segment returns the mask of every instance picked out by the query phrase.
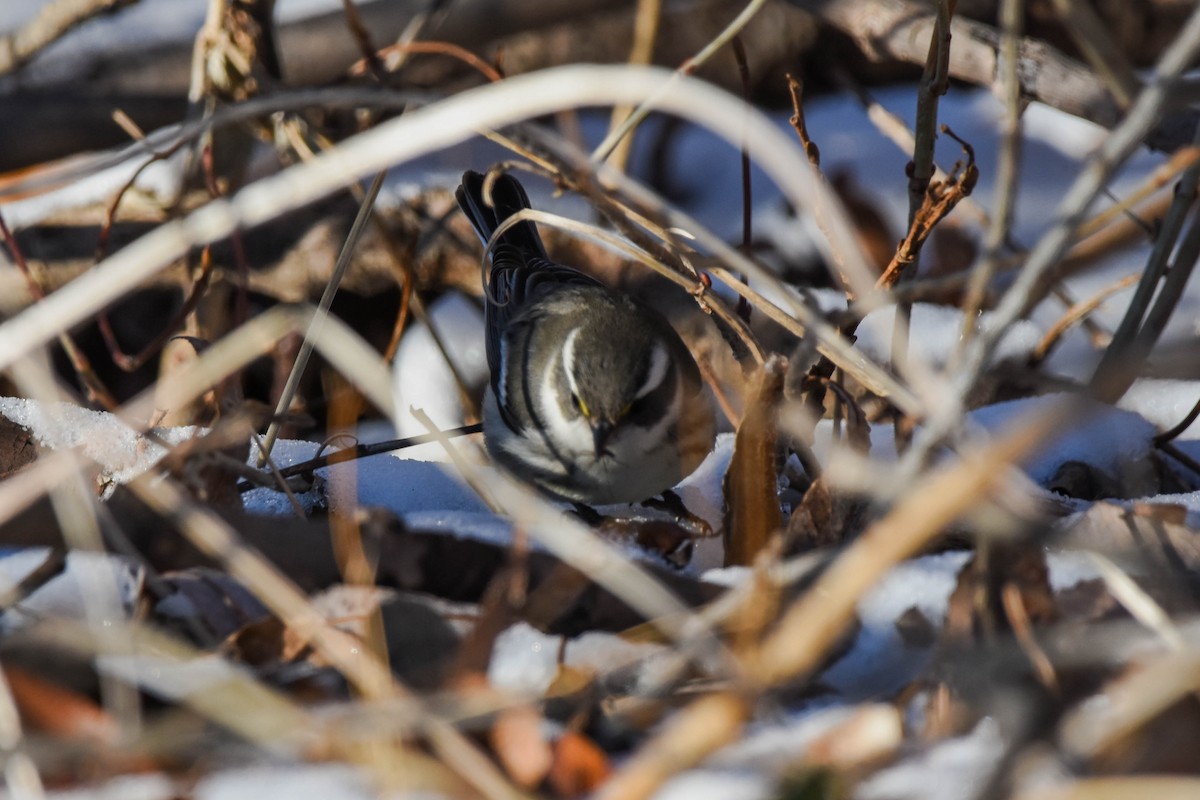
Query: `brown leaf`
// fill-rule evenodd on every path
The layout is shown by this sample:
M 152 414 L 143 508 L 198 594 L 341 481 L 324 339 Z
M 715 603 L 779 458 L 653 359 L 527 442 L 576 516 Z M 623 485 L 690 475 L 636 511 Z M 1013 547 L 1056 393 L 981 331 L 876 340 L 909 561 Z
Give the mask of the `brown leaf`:
M 199 567 L 188 570 L 168 573 L 163 576 L 163 584 L 173 592 L 155 607 L 155 615 L 164 622 L 175 624 L 184 623 L 194 635 L 201 631 L 206 632 L 214 643 L 233 635 L 249 624 L 265 618 L 268 612 L 262 602 L 238 581 L 227 574 L 211 568 Z
M 0 479 L 6 478 L 18 470 L 36 460 L 37 450 L 32 434 L 0 413 Z
M 979 249 L 976 241 L 964 225 L 960 224 L 953 218 L 947 218 L 931 233 L 930 244 L 932 251 L 932 265 L 930 269 L 922 269 L 922 275 L 926 277 L 956 274 L 965 270 L 975 263 Z
M 65 739 L 86 741 L 106 745 L 114 745 L 119 741 L 120 731 L 117 722 L 91 699 L 16 667 L 4 667 L 3 672 L 24 723 L 29 728 L 42 731 Z
M 918 648 L 929 648 L 936 642 L 937 632 L 933 624 L 923 612 L 917 606 L 912 606 L 898 617 L 894 624 L 897 633 L 907 647 Z
M 780 511 L 777 493 L 777 408 L 782 397 L 786 362 L 782 357 L 772 356 L 761 369 L 756 386 L 748 399 L 746 412 L 738 427 L 732 459 L 725 480 L 726 519 L 725 524 L 725 565 L 748 565 L 780 526 Z
M 272 616 L 245 626 L 230 637 L 225 644 L 225 648 L 232 658 L 248 665 L 258 667 L 279 662 L 284 660 L 284 638 L 285 628 L 280 620 Z
M 542 718 L 535 708 L 529 705 L 506 709 L 498 714 L 489 733 L 489 741 L 496 756 L 507 773 L 519 786 L 529 789 L 537 788 L 550 772 L 554 758 L 554 753 L 542 733 Z
M 978 554 L 967 563 L 959 574 L 957 585 L 950 598 L 944 631 L 944 641 L 971 640 L 984 631 L 1010 631 L 1014 627 L 1004 611 L 1001 596 L 1007 585 L 1018 589 L 1025 616 L 1035 625 L 1046 625 L 1058 616 L 1049 583 L 1044 551 L 1036 544 L 1012 544 L 993 542 L 989 546 L 987 571 L 983 574 Z
M 787 530 L 788 554 L 795 554 L 825 547 L 841 545 L 862 531 L 866 522 L 866 503 L 861 499 L 834 492 L 823 478 L 818 478 L 810 486 L 789 520 Z
M 844 203 L 854 224 L 856 237 L 868 264 L 874 267 L 877 274 L 882 272 L 890 262 L 899 239 L 880 210 L 875 195 L 867 193 L 849 172 L 837 171 L 831 177 L 831 184 Z
M 606 755 L 593 741 L 582 734 L 568 731 L 555 742 L 553 750 L 553 763 L 548 776 L 549 784 L 557 797 L 571 798 L 592 792 L 605 782 L 611 772 L 611 765 Z

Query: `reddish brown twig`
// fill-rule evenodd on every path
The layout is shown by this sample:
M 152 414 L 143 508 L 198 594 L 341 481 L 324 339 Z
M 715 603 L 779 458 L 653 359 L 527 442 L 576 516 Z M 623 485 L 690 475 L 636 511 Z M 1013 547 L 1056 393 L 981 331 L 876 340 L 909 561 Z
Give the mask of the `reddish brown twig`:
M 943 125 L 940 130 L 960 142 L 967 159 L 965 166 L 962 162 L 956 163 L 946 181 L 930 181 L 925 190 L 923 202 L 914 215 L 907 235 L 901 243 L 888 266 L 878 280 L 876 287 L 889 289 L 894 286 L 906 269 L 916 263 L 923 245 L 937 223 L 946 217 L 961 200 L 970 195 L 978 179 L 973 148 L 954 134 L 947 126 Z
M 1035 366 L 1043 361 L 1058 343 L 1063 335 L 1074 325 L 1083 321 L 1105 301 L 1114 294 L 1135 284 L 1140 277 L 1140 273 L 1134 273 L 1108 285 L 1089 298 L 1071 305 L 1051 328 L 1031 354 L 1030 365 Z
M 788 84 L 793 110 L 790 122 L 800 141 L 811 164 L 816 168 L 820 168 L 820 153 L 819 148 L 812 140 L 808 133 L 802 104 L 803 82 L 790 73 L 785 76 Z

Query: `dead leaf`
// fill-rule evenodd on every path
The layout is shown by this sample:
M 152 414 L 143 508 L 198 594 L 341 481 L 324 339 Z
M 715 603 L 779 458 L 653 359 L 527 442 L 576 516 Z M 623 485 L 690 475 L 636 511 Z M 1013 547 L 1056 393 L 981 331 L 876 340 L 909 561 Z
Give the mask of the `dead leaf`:
M 2 669 L 23 722 L 27 727 L 70 740 L 84 741 L 109 746 L 117 745 L 121 732 L 116 721 L 90 698 L 76 693 L 19 668 L 9 666 Z
M 856 238 L 868 264 L 874 267 L 876 274 L 882 273 L 892 259 L 899 237 L 887 222 L 876 201 L 877 195 L 866 192 L 849 171 L 839 170 L 831 175 L 831 185 L 842 200 L 854 224 Z
M 1044 552 L 1038 544 L 990 542 L 988 552 L 986 573 L 981 572 L 981 561 L 977 553 L 959 572 L 957 585 L 950 598 L 942 640 L 947 643 L 969 641 L 985 633 L 1008 632 L 1014 627 L 1003 610 L 1002 594 L 1006 586 L 1013 586 L 1018 590 L 1024 614 L 1034 626 L 1048 624 L 1058 616 L 1049 582 Z
M 726 523 L 725 528 L 725 565 L 749 565 L 781 525 L 777 485 L 778 442 L 777 411 L 783 393 L 786 359 L 773 355 L 760 370 L 757 385 L 748 398 L 746 413 L 738 427 L 732 459 L 725 480 Z
M 497 758 L 508 774 L 519 786 L 528 789 L 537 788 L 550 772 L 554 759 L 554 753 L 542 733 L 542 718 L 533 706 L 526 705 L 503 710 L 496 717 L 489 734 L 489 741 Z
M 912 606 L 898 617 L 894 624 L 897 633 L 907 647 L 918 648 L 929 648 L 936 642 L 937 632 L 933 624 L 923 612 L 917 606 Z
M 789 555 L 826 547 L 842 545 L 865 528 L 867 505 L 862 499 L 831 490 L 824 478 L 817 478 L 808 488 L 800 504 L 793 512 L 787 527 L 787 551 Z
M 592 792 L 605 782 L 612 770 L 608 757 L 591 739 L 579 733 L 567 731 L 553 745 L 553 763 L 548 776 L 549 783 L 556 796 L 563 798 L 573 798 Z

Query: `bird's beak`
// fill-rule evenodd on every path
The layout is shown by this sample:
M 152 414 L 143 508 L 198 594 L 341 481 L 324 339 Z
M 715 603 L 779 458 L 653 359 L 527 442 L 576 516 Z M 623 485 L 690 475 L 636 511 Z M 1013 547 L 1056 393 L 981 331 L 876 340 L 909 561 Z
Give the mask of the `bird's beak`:
M 607 455 L 611 455 L 606 446 L 613 432 L 614 428 L 613 424 L 606 420 L 595 420 L 591 422 L 595 454 L 597 458 Z

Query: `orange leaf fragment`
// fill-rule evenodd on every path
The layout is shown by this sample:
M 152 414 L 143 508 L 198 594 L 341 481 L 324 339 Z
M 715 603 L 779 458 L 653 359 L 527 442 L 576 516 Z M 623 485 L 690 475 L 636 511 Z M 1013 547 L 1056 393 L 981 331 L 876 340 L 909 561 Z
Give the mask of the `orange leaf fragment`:
M 606 781 L 611 772 L 611 765 L 605 753 L 589 738 L 582 734 L 568 731 L 554 743 L 554 760 L 548 776 L 549 783 L 556 796 L 566 798 L 575 797 L 591 793 Z
M 25 726 L 67 739 L 113 745 L 118 742 L 120 733 L 118 724 L 106 711 L 89 698 L 15 667 L 4 667 L 3 672 Z

